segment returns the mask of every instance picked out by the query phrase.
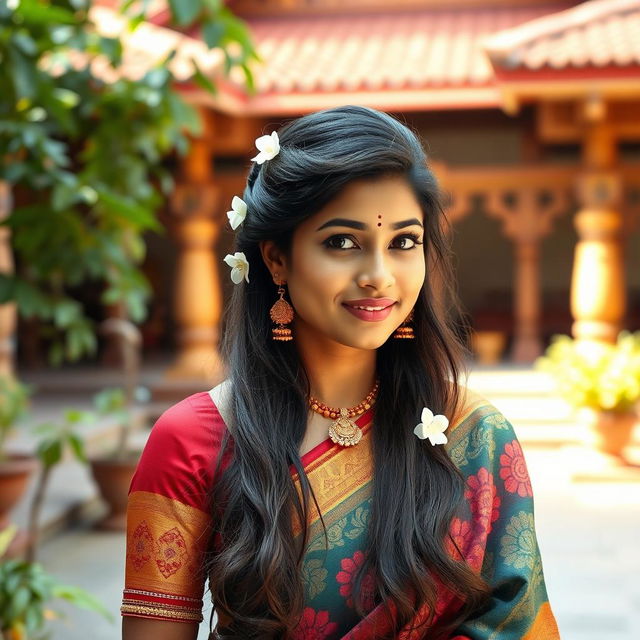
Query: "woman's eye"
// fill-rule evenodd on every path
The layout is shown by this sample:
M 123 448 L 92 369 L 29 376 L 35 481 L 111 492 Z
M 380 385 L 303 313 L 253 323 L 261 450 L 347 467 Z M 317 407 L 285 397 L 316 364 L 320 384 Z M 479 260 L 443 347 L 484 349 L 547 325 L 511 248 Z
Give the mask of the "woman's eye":
M 357 248 L 358 246 L 350 235 L 333 235 L 323 242 L 323 243 L 328 249 L 349 250 Z M 422 244 L 417 235 L 413 234 L 405 234 L 394 239 L 390 247 L 403 250 L 410 250 Z
M 419 245 L 423 244 L 416 235 L 412 234 L 408 234 L 396 238 L 396 243 L 400 244 L 399 248 L 405 250 L 412 249 Z
M 343 249 L 343 250 L 355 248 L 356 245 L 350 237 L 345 235 L 335 235 L 325 240 L 324 245 L 331 249 Z

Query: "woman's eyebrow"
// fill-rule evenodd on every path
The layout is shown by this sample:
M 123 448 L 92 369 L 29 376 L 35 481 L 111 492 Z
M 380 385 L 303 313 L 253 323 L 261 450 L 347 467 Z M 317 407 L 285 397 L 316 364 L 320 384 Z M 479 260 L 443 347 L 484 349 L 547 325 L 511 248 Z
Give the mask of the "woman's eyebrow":
M 367 230 L 368 226 L 362 222 L 341 218 L 335 218 L 326 222 L 315 231 L 319 231 L 331 226 L 349 227 L 358 230 Z M 421 227 L 424 225 L 416 218 L 409 219 L 391 224 L 391 228 L 395 230 L 410 226 L 417 225 Z

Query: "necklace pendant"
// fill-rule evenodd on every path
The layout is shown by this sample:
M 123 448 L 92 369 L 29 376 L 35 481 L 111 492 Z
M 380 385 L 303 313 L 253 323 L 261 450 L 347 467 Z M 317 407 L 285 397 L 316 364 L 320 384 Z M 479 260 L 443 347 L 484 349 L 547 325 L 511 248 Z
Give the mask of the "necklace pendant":
M 329 428 L 329 437 L 333 442 L 342 446 L 352 446 L 359 443 L 362 437 L 362 432 L 359 426 L 352 421 L 348 416 L 348 412 L 346 408 L 341 408 L 340 412 L 341 416 L 331 424 Z

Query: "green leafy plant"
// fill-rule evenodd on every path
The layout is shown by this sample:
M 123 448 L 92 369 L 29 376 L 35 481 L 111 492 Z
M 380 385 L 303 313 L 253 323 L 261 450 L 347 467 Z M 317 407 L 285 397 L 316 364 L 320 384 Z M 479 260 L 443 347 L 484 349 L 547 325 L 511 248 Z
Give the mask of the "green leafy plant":
M 62 584 L 44 570 L 40 564 L 27 562 L 19 559 L 0 560 L 0 637 L 12 640 L 31 640 L 41 636 L 48 619 L 63 616 L 49 607 L 50 600 L 62 599 L 78 607 L 97 612 L 113 623 L 113 615 L 93 596 L 81 588 Z
M 0 462 L 6 460 L 7 456 L 5 446 L 7 439 L 15 428 L 19 420 L 26 412 L 28 405 L 30 387 L 21 383 L 11 376 L 0 376 Z
M 148 402 L 150 394 L 147 388 L 141 387 L 129 390 L 121 387 L 104 388 L 94 396 L 94 404 L 99 416 L 111 418 L 118 426 L 118 435 L 117 440 L 109 457 L 115 460 L 125 460 L 132 456 L 138 459 L 139 451 L 131 451 L 130 440 L 134 424 L 133 405 L 135 400 L 142 402 Z
M 550 345 L 543 356 L 536 361 L 536 368 L 551 375 L 555 382 L 559 393 L 568 403 L 577 408 L 589 408 L 601 411 L 612 411 L 619 412 L 632 411 L 640 398 L 640 333 L 621 332 L 615 345 L 589 345 L 581 344 L 567 336 L 554 336 Z
M 81 285 L 89 284 L 99 289 L 102 304 L 122 304 L 131 320 L 143 321 L 151 287 L 139 267 L 145 255 L 144 233 L 163 231 L 155 213 L 174 184 L 164 161 L 169 155 L 186 153 L 190 136 L 199 135 L 200 121 L 196 111 L 180 97 L 170 63 L 177 51 L 173 51 L 139 78 L 129 79 L 123 68 L 123 40 L 100 35 L 90 18 L 91 0 L 0 0 L 0 180 L 10 185 L 16 206 L 2 223 L 11 229 L 16 265 L 16 274 L 0 273 L 0 304 L 15 300 L 20 315 L 37 323 L 50 345 L 49 358 L 55 364 L 93 354 L 97 346 L 96 331 L 77 292 Z M 248 64 L 256 55 L 245 25 L 217 0 L 170 0 L 169 7 L 170 23 L 182 29 L 200 27 L 206 44 L 224 51 L 227 72 L 236 67 L 242 68 L 250 88 L 253 82 Z M 133 30 L 144 21 L 149 2 L 123 2 Z M 193 81 L 211 92 L 216 88 L 193 61 Z
M 30 508 L 28 534 L 29 541 L 25 559 L 7 558 L 0 560 L 0 637 L 9 640 L 34 640 L 46 637 L 44 633 L 47 620 L 62 616 L 48 606 L 51 600 L 62 599 L 78 607 L 97 612 L 113 623 L 113 616 L 96 598 L 82 588 L 62 584 L 34 560 L 39 542 L 37 523 L 52 470 L 62 459 L 68 449 L 75 457 L 86 462 L 83 439 L 79 432 L 80 427 L 93 420 L 91 413 L 68 409 L 61 423 L 49 423 L 38 426 L 35 432 L 38 436 L 37 455 L 41 463 L 41 468 Z M 4 555 L 17 530 L 14 524 L 0 531 L 0 558 Z
M 38 439 L 36 454 L 40 461 L 41 467 L 29 512 L 29 542 L 27 548 L 26 557 L 29 562 L 35 561 L 39 541 L 38 524 L 40 513 L 53 468 L 62 461 L 63 457 L 68 453 L 81 462 L 86 464 L 85 441 L 81 431 L 87 425 L 95 421 L 95 413 L 68 408 L 64 413 L 61 422 L 49 422 L 38 425 L 34 431 Z

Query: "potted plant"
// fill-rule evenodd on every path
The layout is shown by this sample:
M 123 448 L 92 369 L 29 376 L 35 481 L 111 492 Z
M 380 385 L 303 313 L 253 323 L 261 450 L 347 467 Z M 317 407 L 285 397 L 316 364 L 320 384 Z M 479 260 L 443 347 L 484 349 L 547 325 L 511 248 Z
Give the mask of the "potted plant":
M 10 523 L 0 534 L 0 615 L 0 638 L 11 640 L 28 640 L 42 637 L 47 620 L 61 616 L 49 608 L 49 601 L 56 598 L 65 600 L 79 607 L 95 611 L 113 622 L 113 617 L 96 598 L 81 588 L 62 584 L 44 570 L 36 560 L 36 555 L 39 544 L 38 522 L 52 470 L 68 452 L 81 461 L 86 462 L 84 441 L 78 429 L 93 420 L 93 414 L 72 409 L 67 409 L 61 423 L 40 424 L 36 429 L 37 443 L 35 459 L 41 464 L 29 512 L 29 522 L 24 557 L 11 557 L 11 546 L 15 547 L 14 541 L 17 527 Z M 21 394 L 24 401 L 24 386 Z
M 107 516 L 99 523 L 98 527 L 109 530 L 124 530 L 126 526 L 126 514 L 128 491 L 140 454 L 140 449 L 132 448 L 130 443 L 132 432 L 137 426 L 134 406 L 137 399 L 148 399 L 142 397 L 145 390 L 138 386 L 140 363 L 140 353 L 141 335 L 137 327 L 130 321 L 122 318 L 110 318 L 102 324 L 102 332 L 116 335 L 121 348 L 124 371 L 124 387 L 104 389 L 94 397 L 94 403 L 100 415 L 107 416 L 118 425 L 116 444 L 112 448 L 94 452 L 90 457 L 90 463 L 94 479 L 102 496 L 109 508 Z M 142 421 L 145 415 L 138 415 L 138 422 Z
M 97 524 L 100 528 L 108 530 L 124 530 L 126 526 L 126 514 L 128 490 L 140 456 L 141 450 L 131 447 L 130 440 L 131 434 L 136 425 L 133 409 L 133 400 L 129 400 L 126 391 L 121 388 L 107 388 L 96 394 L 94 401 L 99 413 L 116 421 L 118 431 L 117 442 L 113 448 L 93 452 L 89 458 L 92 474 L 102 497 L 109 508 L 107 516 Z
M 8 440 L 13 433 L 21 417 L 25 414 L 28 404 L 29 388 L 10 376 L 0 376 L 0 531 L 5 530 L 9 524 L 9 513 L 26 491 L 30 477 L 37 468 L 37 460 L 35 456 L 8 452 L 6 446 Z
M 536 369 L 550 373 L 556 384 L 559 394 L 576 409 L 589 428 L 587 438 L 590 444 L 603 453 L 619 456 L 628 443 L 637 420 L 637 404 L 640 398 L 640 333 L 621 332 L 615 345 L 576 341 L 567 336 L 554 336 L 550 345 L 543 356 L 536 361 Z
M 506 332 L 498 330 L 474 330 L 471 335 L 471 347 L 480 365 L 495 365 L 500 363 L 504 352 L 507 340 Z

